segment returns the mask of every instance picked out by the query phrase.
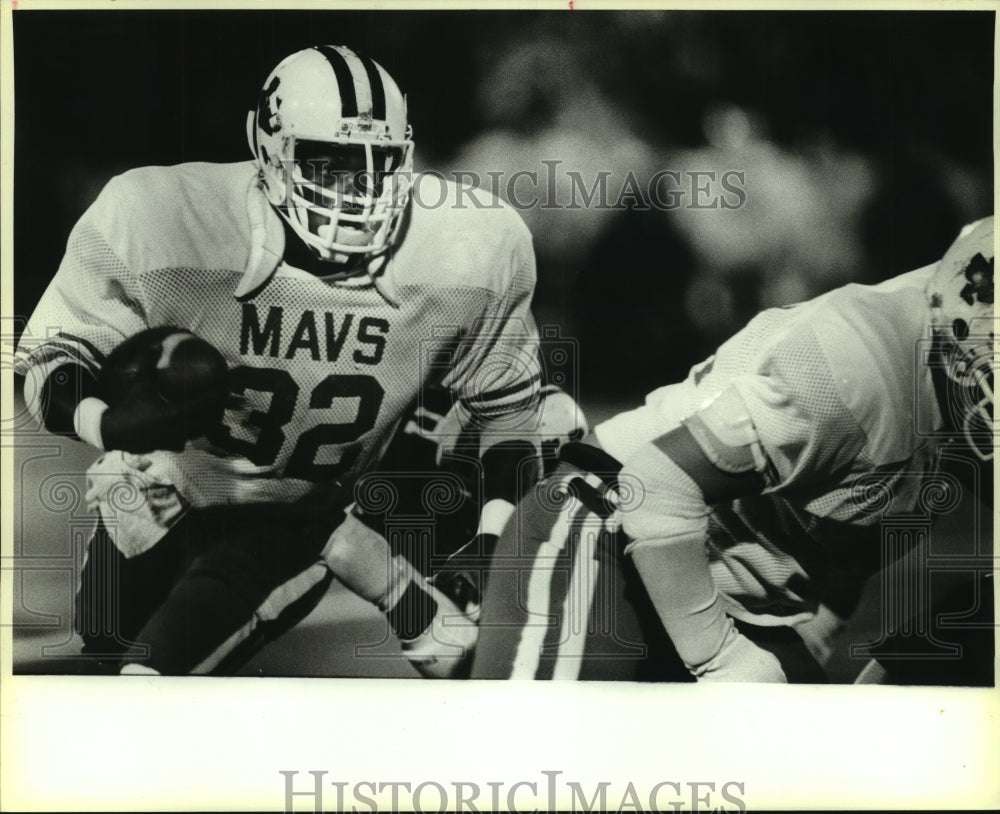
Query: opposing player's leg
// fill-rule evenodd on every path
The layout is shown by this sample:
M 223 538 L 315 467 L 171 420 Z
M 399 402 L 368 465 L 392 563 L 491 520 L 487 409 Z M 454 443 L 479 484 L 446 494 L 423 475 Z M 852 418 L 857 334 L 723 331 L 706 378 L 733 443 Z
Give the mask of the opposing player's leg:
M 622 556 L 623 544 L 615 512 L 617 461 L 589 444 L 570 444 L 563 450 L 563 463 L 520 501 L 517 512 L 500 539 L 485 584 L 479 638 L 472 670 L 472 678 L 502 678 L 608 680 L 691 680 L 665 635 L 631 564 Z
M 629 487 L 617 481 L 620 464 L 593 444 L 579 443 L 565 446 L 559 467 L 521 501 L 514 519 L 502 535 L 488 573 L 472 678 L 494 678 L 636 680 L 689 682 L 694 680 L 676 653 L 631 560 L 623 554 L 626 542 L 617 515 L 618 490 Z M 741 634 L 776 657 L 789 681 L 795 683 L 824 683 L 827 677 L 800 636 L 792 628 L 762 626 L 736 621 Z

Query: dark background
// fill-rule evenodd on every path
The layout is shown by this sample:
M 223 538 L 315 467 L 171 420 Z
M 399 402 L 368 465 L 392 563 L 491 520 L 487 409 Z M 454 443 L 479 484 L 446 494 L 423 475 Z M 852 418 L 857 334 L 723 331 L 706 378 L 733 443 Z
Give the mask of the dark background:
M 13 14 L 16 106 L 15 161 L 15 312 L 27 316 L 58 265 L 69 229 L 110 176 L 137 165 L 247 159 L 244 120 L 268 71 L 287 53 L 317 43 L 346 43 L 382 62 L 408 95 L 419 169 L 518 167 L 521 154 L 598 166 L 614 145 L 627 144 L 614 167 L 636 169 L 748 168 L 746 191 L 752 207 L 734 214 L 746 236 L 724 250 L 700 213 L 620 210 L 586 220 L 564 212 L 523 212 L 535 235 L 540 275 L 535 312 L 581 342 L 581 391 L 595 402 L 632 401 L 653 387 L 678 378 L 762 307 L 807 297 L 849 280 L 872 281 L 934 261 L 965 222 L 992 211 L 993 21 L 992 12 L 426 12 L 18 11 Z M 794 187 L 812 203 L 800 208 L 782 186 Z M 714 211 L 715 230 L 736 235 Z

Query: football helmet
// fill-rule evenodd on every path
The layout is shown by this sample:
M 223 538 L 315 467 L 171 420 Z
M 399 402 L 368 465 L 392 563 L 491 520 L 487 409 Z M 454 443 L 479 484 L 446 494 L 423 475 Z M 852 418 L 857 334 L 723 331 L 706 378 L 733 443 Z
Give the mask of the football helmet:
M 247 117 L 247 137 L 259 170 L 261 186 L 271 204 L 320 259 L 343 263 L 359 255 L 377 255 L 391 247 L 399 234 L 402 217 L 410 197 L 413 145 L 404 96 L 393 79 L 380 65 L 344 46 L 317 46 L 294 53 L 282 60 L 266 79 L 257 104 Z
M 947 404 L 943 405 L 975 454 L 983 460 L 992 460 L 994 444 L 993 391 L 995 366 L 994 347 L 994 289 L 993 276 L 995 255 L 993 221 L 992 215 L 965 227 L 939 262 L 927 289 L 936 344 L 935 364 L 942 367 L 948 381 Z

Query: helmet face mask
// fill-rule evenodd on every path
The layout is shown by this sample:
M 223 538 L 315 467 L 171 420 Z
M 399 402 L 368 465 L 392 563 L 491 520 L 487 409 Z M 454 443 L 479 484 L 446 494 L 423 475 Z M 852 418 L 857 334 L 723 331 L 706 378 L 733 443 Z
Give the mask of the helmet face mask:
M 257 108 L 248 115 L 248 139 L 257 161 L 263 192 L 294 231 L 323 260 L 344 263 L 357 256 L 373 256 L 390 249 L 398 237 L 410 195 L 413 144 L 406 116 L 405 100 L 392 78 L 377 64 L 342 46 L 321 46 L 294 53 L 279 64 L 265 82 Z
M 994 249 L 993 218 L 989 217 L 965 228 L 940 262 L 928 287 L 928 298 L 932 315 L 932 326 L 936 345 L 935 364 L 943 369 L 948 383 L 943 408 L 974 453 L 983 460 L 993 460 L 995 427 L 993 408 L 993 387 L 995 368 L 994 341 L 993 288 Z

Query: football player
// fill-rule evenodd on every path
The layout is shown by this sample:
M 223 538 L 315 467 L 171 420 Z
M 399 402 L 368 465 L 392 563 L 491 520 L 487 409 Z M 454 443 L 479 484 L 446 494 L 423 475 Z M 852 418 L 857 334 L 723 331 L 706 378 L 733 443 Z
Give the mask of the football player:
M 18 372 L 25 376 L 25 398 L 49 430 L 83 440 L 104 452 L 88 473 L 88 501 L 100 511 L 78 592 L 76 624 L 85 654 L 114 670 L 171 674 L 229 672 L 262 643 L 306 614 L 326 590 L 334 567 L 349 585 L 377 596 L 394 630 L 414 640 L 446 609 L 453 614 L 448 641 L 461 649 L 475 639 L 475 625 L 415 569 L 377 556 L 357 559 L 355 535 L 331 533 L 344 520 L 360 478 L 373 470 L 414 401 L 430 384 L 448 390 L 464 425 L 475 427 L 486 481 L 479 532 L 498 534 L 536 461 L 540 381 L 537 331 L 529 308 L 536 276 L 530 236 L 516 212 L 502 204 L 468 205 L 455 185 L 436 177 L 420 205 L 404 94 L 381 65 L 342 46 L 317 46 L 288 55 L 268 76 L 246 124 L 253 161 L 229 164 L 194 163 L 135 169 L 112 179 L 74 227 L 62 262 L 19 343 Z M 229 399 L 223 418 L 198 437 L 188 437 L 185 404 L 166 404 L 154 393 L 101 398 L 96 384 L 107 356 L 127 338 L 163 325 L 186 329 L 219 349 L 228 366 Z
M 602 422 L 584 443 L 566 445 L 559 468 L 525 496 L 500 541 L 486 587 L 472 677 L 633 678 L 651 673 L 691 681 L 822 682 L 826 676 L 812 654 L 822 651 L 822 636 L 851 612 L 865 578 L 882 564 L 880 521 L 886 514 L 912 513 L 935 470 L 942 438 L 958 439 L 984 462 L 993 458 L 993 300 L 994 234 L 992 216 L 966 227 L 940 261 L 874 286 L 848 285 L 801 304 L 764 311 L 679 383 L 650 392 L 644 405 Z M 647 638 L 653 622 L 669 641 Z M 815 638 L 809 648 L 796 630 L 808 631 Z

